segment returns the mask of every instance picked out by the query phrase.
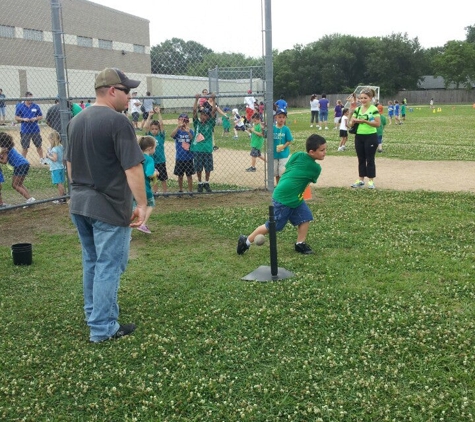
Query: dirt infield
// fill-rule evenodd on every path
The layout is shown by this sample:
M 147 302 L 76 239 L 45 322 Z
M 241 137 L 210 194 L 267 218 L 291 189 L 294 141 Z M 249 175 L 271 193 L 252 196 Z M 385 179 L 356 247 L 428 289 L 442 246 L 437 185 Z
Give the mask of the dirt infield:
M 378 155 L 376 158 L 377 174 L 375 181 L 376 188 L 382 189 L 443 191 L 465 191 L 475 193 L 475 162 L 447 161 L 407 161 L 391 159 Z M 317 184 L 320 187 L 348 187 L 358 178 L 357 165 L 357 158 L 353 156 L 328 156 L 320 163 L 322 167 L 322 172 Z M 215 169 L 225 168 L 231 154 L 233 158 L 233 165 L 243 169 L 241 174 L 236 178 L 236 184 L 245 186 L 262 187 L 264 178 L 264 164 L 258 160 L 256 173 L 246 173 L 245 169 L 250 165 L 249 153 L 244 151 L 228 151 L 220 148 L 214 155 Z M 229 175 L 216 170 L 212 175 L 212 181 L 221 181 L 229 183 Z

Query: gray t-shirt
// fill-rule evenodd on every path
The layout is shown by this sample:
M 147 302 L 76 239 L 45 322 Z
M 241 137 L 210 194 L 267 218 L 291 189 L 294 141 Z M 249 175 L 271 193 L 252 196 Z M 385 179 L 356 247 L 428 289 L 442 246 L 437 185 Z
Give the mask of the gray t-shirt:
M 125 115 L 105 106 L 90 106 L 73 118 L 68 125 L 68 140 L 65 153 L 65 160 L 71 163 L 71 170 L 72 176 L 71 189 L 70 212 L 99 220 L 117 226 L 129 226 L 132 212 L 132 193 L 127 183 L 125 171 L 135 166 L 144 160 L 143 154 L 138 145 L 136 136 L 133 126 Z

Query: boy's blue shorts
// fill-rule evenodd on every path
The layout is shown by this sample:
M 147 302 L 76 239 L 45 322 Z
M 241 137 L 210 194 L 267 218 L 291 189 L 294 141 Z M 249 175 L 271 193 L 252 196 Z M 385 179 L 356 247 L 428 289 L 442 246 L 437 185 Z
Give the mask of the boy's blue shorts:
M 276 231 L 282 231 L 289 221 L 293 226 L 298 226 L 306 222 L 313 221 L 313 216 L 311 211 L 304 200 L 297 208 L 291 208 L 280 203 L 276 201 L 272 200 L 274 208 L 274 216 L 276 224 Z M 268 230 L 269 228 L 269 221 L 266 221 L 265 225 Z
M 4 177 L 1 169 L 0 167 L 0 183 L 4 183 L 5 179 L 4 181 Z

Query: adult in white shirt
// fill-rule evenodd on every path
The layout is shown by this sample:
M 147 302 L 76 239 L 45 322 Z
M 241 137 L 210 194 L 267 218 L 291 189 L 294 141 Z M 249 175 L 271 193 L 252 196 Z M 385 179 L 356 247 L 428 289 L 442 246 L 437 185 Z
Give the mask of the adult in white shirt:
M 310 127 L 313 127 L 313 123 L 315 122 L 315 127 L 317 127 L 321 128 L 318 123 L 319 123 L 319 117 L 320 105 L 317 94 L 313 94 L 310 99 L 311 120 L 311 124 Z

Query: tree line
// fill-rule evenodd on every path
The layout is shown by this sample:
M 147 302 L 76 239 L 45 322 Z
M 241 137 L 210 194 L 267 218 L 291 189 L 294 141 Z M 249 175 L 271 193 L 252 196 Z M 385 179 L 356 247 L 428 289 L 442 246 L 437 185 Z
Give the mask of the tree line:
M 449 41 L 444 46 L 425 49 L 421 47 L 417 38 L 409 39 L 406 34 L 398 33 L 383 37 L 357 37 L 349 35 L 334 34 L 325 36 L 315 42 L 305 45 L 295 45 L 293 49 L 273 52 L 274 74 L 274 91 L 290 97 L 315 93 L 351 93 L 357 85 L 366 84 L 380 86 L 382 91 L 390 95 L 404 89 L 411 90 L 417 89 L 418 83 L 424 75 L 442 76 L 447 86 L 453 83 L 459 88 L 470 89 L 475 80 L 475 25 L 466 27 L 466 39 L 462 41 Z M 228 68 L 255 66 L 264 66 L 264 59 L 249 57 L 239 53 L 217 53 L 196 42 L 173 38 L 151 48 L 152 73 L 161 74 L 187 75 L 208 77 L 208 71 L 217 67 Z

